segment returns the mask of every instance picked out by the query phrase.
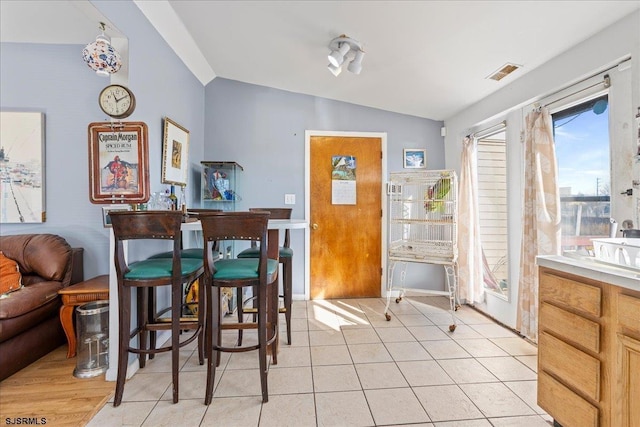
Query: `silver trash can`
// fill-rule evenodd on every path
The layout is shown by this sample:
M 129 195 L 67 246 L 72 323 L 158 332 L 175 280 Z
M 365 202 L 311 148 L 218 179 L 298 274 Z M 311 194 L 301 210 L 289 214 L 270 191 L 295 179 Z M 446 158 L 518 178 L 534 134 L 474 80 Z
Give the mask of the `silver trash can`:
M 94 377 L 106 372 L 108 365 L 109 323 L 109 300 L 86 303 L 76 308 L 77 348 L 77 360 L 73 375 L 78 378 L 87 378 Z

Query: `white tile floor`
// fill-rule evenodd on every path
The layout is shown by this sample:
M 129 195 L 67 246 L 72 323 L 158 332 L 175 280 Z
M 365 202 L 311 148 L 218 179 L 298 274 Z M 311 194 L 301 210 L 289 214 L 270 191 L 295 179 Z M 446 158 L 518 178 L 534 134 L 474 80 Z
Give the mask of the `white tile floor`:
M 398 304 L 391 303 L 392 319 L 387 322 L 384 316 L 384 299 L 362 299 L 319 301 L 295 301 L 293 311 L 293 345 L 286 345 L 286 334 L 282 333 L 278 364 L 269 368 L 269 403 L 261 404 L 257 352 L 225 354 L 217 371 L 213 403 L 209 406 L 203 405 L 206 367 L 198 365 L 193 346 L 181 351 L 180 400 L 176 405 L 171 402 L 170 355 L 166 353 L 158 356 L 127 382 L 122 405 L 115 409 L 109 401 L 91 421 L 88 426 L 313 426 L 425 426 L 488 427 L 492 426 L 543 427 L 552 424 L 551 419 L 536 403 L 536 347 L 465 305 L 457 311 L 458 327 L 452 334 L 448 329 L 453 319 L 443 308 L 443 297 L 407 297 Z M 245 332 L 245 343 L 256 338 Z M 224 339 L 233 340 L 236 335 L 229 332 Z M 286 330 L 281 316 L 281 331 Z

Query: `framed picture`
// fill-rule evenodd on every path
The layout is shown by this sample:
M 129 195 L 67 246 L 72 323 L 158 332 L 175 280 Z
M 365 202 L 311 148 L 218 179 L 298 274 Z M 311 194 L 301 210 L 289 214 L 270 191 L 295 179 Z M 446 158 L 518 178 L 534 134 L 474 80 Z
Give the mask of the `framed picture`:
M 426 149 L 404 149 L 403 152 L 404 164 L 404 168 L 426 168 Z
M 24 112 L 2 111 L 0 115 L 0 223 L 44 223 L 46 219 L 44 180 L 45 176 L 45 115 L 40 112 Z
M 187 186 L 187 181 L 189 161 L 188 151 L 189 147 L 189 131 L 165 116 L 164 123 L 163 155 L 162 158 L 162 183 L 169 184 Z
M 109 215 L 110 212 L 117 210 L 130 210 L 130 206 L 125 204 L 123 205 L 114 205 L 102 208 L 103 224 L 104 228 L 111 228 L 112 226 L 111 219 Z
M 89 144 L 89 171 L 90 201 L 95 204 L 144 203 L 148 201 L 150 193 L 148 158 L 148 134 L 147 125 L 142 122 L 125 122 L 119 123 L 99 122 L 89 124 L 88 128 Z

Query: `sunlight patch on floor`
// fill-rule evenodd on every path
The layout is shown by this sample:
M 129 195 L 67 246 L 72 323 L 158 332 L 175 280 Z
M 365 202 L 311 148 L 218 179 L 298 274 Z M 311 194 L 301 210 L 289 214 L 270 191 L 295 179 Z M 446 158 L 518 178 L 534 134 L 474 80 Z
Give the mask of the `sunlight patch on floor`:
M 335 300 L 337 301 L 325 301 L 334 311 L 337 316 L 338 316 L 342 326 L 349 325 L 349 326 L 362 325 L 368 325 L 370 324 L 364 312 L 354 305 L 347 304 L 343 301 Z
M 331 329 L 338 331 L 340 330 L 340 323 L 334 311 L 326 306 L 325 301 L 319 300 L 321 301 L 314 301 L 312 312 L 309 320 L 318 323 L 322 324 L 326 326 Z

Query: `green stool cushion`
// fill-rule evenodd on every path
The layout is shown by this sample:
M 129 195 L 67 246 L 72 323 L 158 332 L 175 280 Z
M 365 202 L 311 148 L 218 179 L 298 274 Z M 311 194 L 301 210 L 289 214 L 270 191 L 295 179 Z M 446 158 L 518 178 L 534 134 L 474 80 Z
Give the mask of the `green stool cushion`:
M 292 258 L 293 254 L 293 250 L 291 248 L 281 247 L 279 249 L 279 257 L 283 257 Z
M 173 262 L 172 258 L 161 258 L 157 259 L 149 259 L 135 262 L 129 265 L 130 271 L 125 274 L 125 278 L 133 280 L 140 279 L 153 279 L 166 277 L 170 277 L 172 274 L 172 266 Z M 181 274 L 184 275 L 190 274 L 203 267 L 203 263 L 202 259 L 196 259 L 186 258 L 182 260 L 181 266 L 182 268 Z
M 250 248 L 242 251 L 236 256 L 239 258 L 258 258 L 260 249 L 258 248 Z M 279 257 L 284 257 L 291 258 L 293 255 L 293 249 L 284 247 L 279 247 Z
M 215 262 L 214 266 L 216 270 L 214 274 L 214 278 L 223 280 L 246 279 L 258 278 L 258 274 L 257 270 L 258 266 L 258 258 L 247 258 L 245 259 L 223 259 Z M 267 266 L 267 271 L 268 275 L 274 274 L 277 270 L 278 266 L 278 262 L 272 259 L 268 259 Z

